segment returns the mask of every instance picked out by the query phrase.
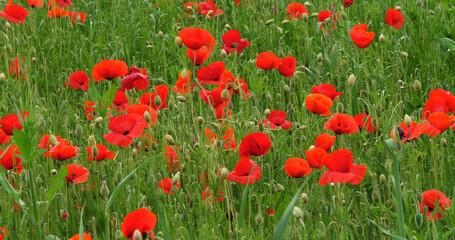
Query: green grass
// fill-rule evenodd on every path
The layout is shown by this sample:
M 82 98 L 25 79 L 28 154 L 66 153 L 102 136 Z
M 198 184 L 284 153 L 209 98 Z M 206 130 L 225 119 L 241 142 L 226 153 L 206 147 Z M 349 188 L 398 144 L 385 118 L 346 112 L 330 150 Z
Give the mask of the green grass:
M 0 73 L 5 73 L 8 79 L 0 85 L 0 117 L 16 113 L 16 109 L 31 112 L 24 131 L 31 144 L 30 159 L 23 159 L 24 171 L 19 176 L 2 170 L 19 188 L 24 205 L 19 213 L 14 211 L 14 196 L 2 185 L 0 192 L 0 225 L 10 232 L 9 239 L 41 239 L 50 234 L 65 240 L 78 233 L 81 222 L 94 239 L 123 239 L 120 229 L 124 216 L 140 207 L 147 207 L 157 215 L 158 223 L 153 232 L 162 239 L 271 239 L 292 198 L 308 176 L 301 179 L 292 179 L 285 174 L 283 165 L 289 157 L 302 157 L 320 133 L 327 132 L 323 127 L 328 118 L 310 113 L 303 104 L 313 85 L 328 83 L 344 93 L 333 103 L 332 114 L 341 111 L 350 115 L 365 113 L 381 118 L 379 131 L 371 134 L 364 132 L 338 137 L 332 150 L 346 148 L 352 151 L 355 163 L 367 165 L 368 171 L 361 185 L 319 185 L 318 180 L 323 171 L 313 170 L 311 178 L 302 191 L 308 195 L 308 203 L 298 199 L 296 205 L 305 211 L 302 220 L 291 215 L 282 239 L 390 239 L 388 234 L 399 235 L 393 167 L 394 152 L 388 149 L 385 142 L 393 128 L 402 122 L 406 113 L 417 122 L 430 91 L 439 88 L 455 92 L 455 49 L 449 50 L 443 38 L 455 39 L 455 4 L 451 1 L 429 1 L 355 0 L 350 8 L 342 8 L 342 0 L 314 0 L 308 10 L 310 14 L 328 9 L 331 3 L 340 15 L 336 30 L 330 29 L 330 36 L 317 29 L 317 17 L 283 23 L 287 16 L 286 5 L 292 1 L 274 1 L 256 0 L 239 10 L 231 0 L 216 1 L 217 7 L 224 10 L 224 15 L 209 19 L 196 13 L 190 18 L 184 17 L 183 1 L 172 1 L 171 6 L 158 0 L 159 8 L 154 6 L 155 1 L 85 0 L 74 1 L 71 10 L 88 13 L 85 23 L 73 25 L 68 18 L 49 18 L 45 8 L 30 9 L 24 0 L 13 1 L 31 11 L 24 24 L 11 24 L 11 29 L 6 28 L 6 20 L 0 19 L 2 32 Z M 100 128 L 91 126 L 82 107 L 83 103 L 94 99 L 87 92 L 66 88 L 64 83 L 72 72 L 83 70 L 90 76 L 92 66 L 104 59 L 118 59 L 147 70 L 151 84 L 147 92 L 154 86 L 164 84 L 172 88 L 182 69 L 189 69 L 195 79 L 197 69 L 186 56 L 186 47 L 179 49 L 174 40 L 181 28 L 198 27 L 209 30 L 217 41 L 215 50 L 203 66 L 216 61 L 224 61 L 228 70 L 248 83 L 253 96 L 245 101 L 235 94 L 232 98 L 232 117 L 225 120 L 234 129 L 237 145 L 247 134 L 259 131 L 256 123 L 265 120 L 264 109 L 286 111 L 293 126 L 290 130 L 263 130 L 272 140 L 272 150 L 260 159 L 253 158 L 262 168 L 262 178 L 248 188 L 244 215 L 239 217 L 245 185 L 222 181 L 217 174 L 221 165 L 233 172 L 239 153 L 206 147 L 205 127 L 221 136 L 225 133 L 212 127 L 218 122 L 207 104 L 202 101 L 198 92 L 186 96 L 187 102 L 178 102 L 176 93 L 169 91 L 168 109 L 161 109 L 157 124 L 143 133 L 151 133 L 158 141 L 158 149 L 147 152 L 139 151 L 134 159 L 131 147 L 123 148 L 108 144 L 102 137 L 108 130 L 109 119 L 105 117 Z M 454 210 L 450 209 L 442 219 L 436 222 L 428 221 L 418 208 L 422 192 L 432 189 L 441 190 L 449 199 L 454 197 L 455 132 L 449 129 L 435 138 L 424 135 L 415 141 L 406 143 L 398 154 L 406 238 L 425 239 L 451 239 L 455 225 Z M 179 155 L 182 168 L 180 189 L 172 196 L 158 189 L 158 181 L 170 175 L 165 156 L 165 134 L 171 135 L 182 151 Z M 59 135 L 81 149 L 77 157 L 63 162 L 46 158 L 34 147 L 44 133 Z M 53 178 L 51 170 L 69 164 L 81 164 L 90 170 L 89 181 L 83 184 L 66 183 L 54 193 L 51 202 L 47 197 Z M 291 78 L 282 77 L 276 70 L 266 71 L 257 68 L 254 61 L 262 51 L 270 51 L 279 57 L 294 56 L 297 60 L 297 74 Z M 227 30 L 226 25 L 241 32 L 242 37 L 252 44 L 241 53 L 221 57 L 221 37 Z M 118 154 L 113 161 L 86 162 L 89 135 Z M 358 49 L 349 38 L 350 27 L 365 22 L 377 36 L 367 49 Z M 205 184 L 198 180 L 201 173 L 208 173 L 211 192 L 223 191 L 227 197 L 220 203 L 203 202 L 201 196 Z M 387 8 L 401 6 L 405 21 L 404 27 L 397 30 L 384 23 Z M 109 197 L 100 195 L 101 182 L 106 181 L 111 194 L 121 181 L 141 164 L 153 160 L 132 174 L 106 211 Z M 11 58 L 25 57 L 26 80 L 13 78 L 8 74 Z M 96 82 L 96 89 L 102 94 L 112 86 L 120 87 L 120 80 Z M 137 101 L 143 92 L 130 90 L 127 95 Z M 349 88 L 347 80 L 352 73 L 356 76 L 356 84 Z M 411 87 L 415 81 L 420 81 L 421 89 L 415 91 Z M 274 215 L 266 216 L 267 206 L 276 211 Z M 230 223 L 226 215 L 229 210 L 235 216 Z M 201 125 L 196 122 L 198 115 L 206 120 Z M 60 218 L 63 210 L 69 214 L 67 219 Z M 380 43 L 378 39 L 382 33 L 387 41 Z M 317 56 L 321 52 L 324 60 L 317 62 Z M 380 175 L 385 175 L 386 182 L 380 183 Z M 408 58 L 401 57 L 399 52 L 407 52 Z M 158 37 L 159 30 L 165 35 L 162 39 Z M 278 183 L 285 188 L 277 192 Z M 440 143 L 445 138 L 447 147 Z M 244 222 L 239 229 L 239 218 Z M 7 4 L 2 0 L 0 9 Z M 77 208 L 85 205 L 84 212 Z M 10 143 L 20 143 L 14 138 Z

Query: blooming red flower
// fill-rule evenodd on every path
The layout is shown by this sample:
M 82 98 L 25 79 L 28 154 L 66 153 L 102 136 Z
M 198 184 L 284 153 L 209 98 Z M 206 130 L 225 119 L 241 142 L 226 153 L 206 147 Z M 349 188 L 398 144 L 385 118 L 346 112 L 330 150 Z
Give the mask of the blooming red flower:
M 251 45 L 250 42 L 244 39 L 241 39 L 241 35 L 239 31 L 237 30 L 230 30 L 222 36 L 222 40 L 224 44 L 221 48 L 225 50 L 227 54 L 231 53 L 232 52 L 237 53 L 241 52 L 247 47 Z
M 168 164 L 169 169 L 171 173 L 173 173 L 175 168 L 176 173 L 177 172 L 179 171 L 179 162 L 178 155 L 176 151 L 179 151 L 180 149 L 179 147 L 175 147 L 175 151 L 174 148 L 170 146 L 166 146 L 166 157 Z
M 351 134 L 355 133 L 359 131 L 358 125 L 353 117 L 346 114 L 338 113 L 336 113 L 325 123 L 324 128 L 329 130 L 334 131 L 334 133 L 338 135 L 344 133 Z
M 375 36 L 375 32 L 367 32 L 368 28 L 367 24 L 358 24 L 360 25 L 355 25 L 350 31 L 350 36 L 356 46 L 360 48 L 365 48 L 369 46 L 373 40 Z
M 73 158 L 77 156 L 77 152 L 79 151 L 79 148 L 75 147 L 72 145 L 66 142 L 63 141 L 58 144 L 52 147 L 49 152 L 45 153 L 43 157 L 51 157 L 54 159 L 61 161 Z
M 42 139 L 41 137 L 40 141 L 38 145 L 38 148 L 45 149 L 49 151 L 56 145 L 50 141 L 50 136 L 46 134 L 43 134 Z M 70 143 L 66 140 L 60 137 L 61 136 L 57 136 L 55 137 L 58 143 L 63 143 L 66 145 L 70 145 Z M 47 152 L 48 156 L 49 156 L 50 152 Z
M 333 105 L 332 99 L 322 94 L 317 93 L 315 94 L 311 94 L 306 97 L 305 101 L 305 105 L 309 111 L 313 113 L 318 114 L 325 116 L 329 116 L 331 113 L 330 107 L 334 106 Z
M 278 67 L 281 63 L 282 59 L 278 57 L 272 53 L 268 52 L 263 52 L 259 54 L 256 60 L 256 66 L 261 69 L 271 70 L 272 69 L 278 68 Z
M 437 96 L 442 98 L 444 101 L 448 109 L 446 110 L 449 112 L 455 113 L 455 96 L 453 95 L 449 92 L 442 89 L 435 89 L 437 90 L 432 90 L 429 94 L 430 98 L 435 97 Z
M 449 112 L 455 112 L 455 96 L 446 91 L 441 89 L 437 89 L 430 92 L 430 97 L 427 101 L 422 112 L 422 120 L 427 119 L 430 114 L 436 112 L 440 112 L 444 113 Z
M 4 231 L 1 233 L 0 234 L 0 240 L 2 240 L 5 238 L 3 237 L 8 237 L 9 234 L 7 230 L 5 229 L 7 228 L 0 228 L 0 231 Z
M 150 123 L 154 126 L 157 120 L 157 111 L 150 106 L 149 105 L 141 104 L 132 104 L 134 105 L 129 105 L 127 108 L 127 112 L 130 114 L 135 114 L 139 115 L 145 120 L 144 116 L 145 112 L 148 112 L 150 116 L 151 117 L 150 122 L 146 122 L 146 124 L 145 128 L 149 128 Z
M 336 92 L 336 90 L 334 86 L 330 84 L 326 83 L 312 87 L 312 93 L 315 94 L 317 93 L 322 94 L 328 97 L 333 101 L 339 98 L 337 97 L 342 95 L 342 92 Z
M 82 71 L 78 71 L 70 75 L 69 80 L 69 86 L 65 81 L 65 86 L 76 89 L 80 89 L 84 91 L 88 91 L 88 87 L 90 80 L 86 73 Z
M 451 199 L 447 198 L 442 192 L 435 190 L 429 190 L 422 193 L 423 201 L 422 203 L 418 203 L 422 214 L 428 214 L 428 220 L 433 220 L 435 221 L 442 218 L 441 210 L 446 213 L 446 208 L 451 207 Z M 436 214 L 434 214 L 434 209 L 437 209 Z M 424 207 L 428 207 L 425 210 Z
M 232 89 L 230 92 L 228 96 L 224 100 L 221 96 L 221 92 L 222 93 L 224 89 L 220 88 L 216 88 L 212 91 L 207 90 L 203 88 L 200 92 L 200 96 L 204 102 L 205 102 L 211 105 L 215 110 L 217 119 L 221 119 L 226 116 L 223 114 L 224 108 L 226 108 L 229 104 L 230 98 L 232 94 Z
M 343 0 L 343 5 L 344 7 L 348 7 L 355 1 L 353 0 Z
M 151 106 L 154 110 L 162 109 L 163 108 L 167 108 L 167 103 L 166 105 L 167 100 L 167 96 L 169 92 L 169 87 L 165 85 L 158 85 L 160 86 L 155 86 L 154 89 L 156 90 L 156 94 L 155 92 L 148 93 L 144 93 L 140 98 L 140 102 L 143 104 Z M 161 104 L 156 106 L 155 99 L 158 95 L 159 96 L 161 100 Z
M 309 150 L 305 150 L 305 154 L 308 161 L 308 164 L 313 168 L 323 169 L 322 168 L 322 160 L 327 154 L 326 150 L 322 148 L 316 147 Z
M 413 120 L 409 129 L 404 121 L 397 127 L 400 138 L 400 139 L 403 143 L 406 141 L 410 141 L 417 138 L 422 134 L 423 134 L 427 124 L 424 122 L 420 123 L 422 124 L 418 124 L 415 122 Z M 390 138 L 394 139 L 394 130 L 392 130 L 390 134 Z
M 48 12 L 48 16 L 52 18 L 57 18 L 65 16 L 70 16 L 71 12 L 62 8 L 58 6 L 52 6 L 50 10 Z M 49 8 L 49 5 L 48 6 Z
M 292 177 L 296 178 L 300 178 L 311 173 L 312 171 L 312 167 L 311 169 L 308 163 L 308 162 L 303 159 L 299 158 L 289 158 L 286 162 L 284 166 L 284 167 L 286 174 Z
M 23 62 L 24 64 L 24 57 L 23 55 L 21 59 L 17 57 L 11 60 L 10 68 L 9 69 L 9 73 L 12 77 L 16 77 L 17 79 L 21 79 L 25 80 L 25 69 L 22 68 Z M 20 69 L 22 69 L 22 73 L 20 73 Z
M 3 130 L 4 129 L 0 128 L 0 144 L 6 144 L 10 141 L 11 137 L 11 136 L 6 134 Z
M 65 178 L 68 182 L 79 183 L 83 183 L 87 181 L 89 175 L 89 171 L 84 167 L 80 165 L 68 164 L 70 165 L 67 165 L 68 174 Z
M 274 215 L 275 210 L 271 209 L 268 207 L 267 210 L 266 214 L 267 216 L 270 215 Z
M 27 4 L 31 7 L 33 8 L 38 7 L 42 7 L 44 3 L 44 0 L 27 0 Z
M 16 144 L 12 144 L 8 149 L 9 150 L 4 150 L 0 149 L 0 156 L 4 155 L 3 156 L 0 160 L 1 165 L 7 170 L 12 170 L 17 173 L 20 174 L 23 169 L 23 165 L 21 164 L 21 160 L 18 156 L 16 156 L 20 154 L 19 149 L 18 149 Z
M 250 156 L 262 156 L 266 154 L 269 150 L 272 144 L 269 138 L 269 136 L 263 133 L 258 132 L 256 133 L 252 133 L 243 138 L 242 142 L 240 143 L 239 150 L 239 156 L 242 158 L 246 158 Z
M 69 14 L 70 19 L 73 25 L 74 24 L 76 23 L 74 22 L 78 22 L 83 23 L 86 19 L 86 15 L 87 17 L 86 13 L 85 13 L 70 11 Z
M 377 127 L 372 125 L 372 117 L 367 114 L 357 114 L 354 118 L 360 130 L 361 129 L 366 129 L 367 133 L 372 133 L 376 131 L 377 129 Z
M 130 90 L 134 88 L 138 90 L 146 90 L 149 85 L 149 81 L 146 69 L 140 69 L 136 67 L 132 66 L 131 66 L 130 70 L 129 70 L 127 75 L 121 80 L 122 84 L 120 91 L 124 92 L 126 90 Z
M 223 76 L 222 74 L 221 79 L 218 84 L 218 87 L 223 89 L 227 87 L 228 90 L 235 89 L 234 91 L 244 99 L 248 98 L 251 96 L 249 90 L 249 88 L 247 84 L 242 78 L 238 78 L 234 77 L 230 71 L 224 71 Z
M 95 117 L 96 119 L 96 112 L 93 107 L 95 107 L 95 103 L 92 101 L 90 101 L 83 104 L 83 108 L 85 111 L 86 116 L 89 121 L 92 121 Z
M 427 119 L 429 124 L 426 124 L 422 129 L 422 133 L 426 134 L 430 136 L 434 137 L 438 135 L 443 132 L 452 125 L 455 119 L 455 116 L 450 116 L 445 113 L 438 112 L 434 112 L 429 115 Z
M 238 161 L 238 162 L 235 168 L 235 171 L 229 173 L 226 179 L 234 181 L 238 183 L 246 185 L 248 184 L 249 185 L 253 184 L 256 180 L 260 180 L 261 176 L 261 170 L 259 166 L 253 161 L 247 157 L 245 157 Z
M 112 106 L 120 113 L 127 110 L 127 109 L 129 105 L 128 99 L 125 93 L 125 92 L 120 91 L 116 91 L 115 97 L 111 106 L 110 106 L 112 109 Z
M 278 66 L 278 70 L 280 74 L 286 77 L 290 77 L 294 76 L 294 72 L 296 67 L 296 60 L 294 57 L 290 56 L 283 58 L 280 65 Z
M 220 190 L 218 192 L 218 201 L 215 197 L 214 195 L 213 197 L 209 188 L 206 188 L 201 194 L 202 200 L 205 201 L 203 202 L 208 201 L 212 203 L 216 201 L 220 202 L 225 198 Z
M 224 149 L 231 150 L 235 150 L 236 146 L 237 146 L 236 143 L 234 136 L 234 131 L 231 127 L 227 127 L 223 136 L 223 142 L 225 142 L 224 147 Z M 212 132 L 209 128 L 205 128 L 205 132 L 208 139 L 208 145 L 214 145 L 214 148 L 216 148 L 216 144 L 215 144 L 218 137 L 215 133 Z
M 89 155 L 91 155 L 85 160 L 90 161 L 102 161 L 108 159 L 114 159 L 115 155 L 115 152 L 112 152 L 107 149 L 105 145 L 101 144 L 97 144 L 96 147 L 98 151 L 98 154 L 95 158 L 92 154 L 92 150 L 93 146 L 90 146 L 86 149 Z
M 72 0 L 52 0 L 50 1 L 55 1 L 55 3 L 56 3 L 62 7 L 66 7 L 65 8 L 70 6 L 73 5 Z
M 4 18 L 13 23 L 18 23 L 22 24 L 26 19 L 26 18 L 30 11 L 28 11 L 22 7 L 17 5 L 9 5 L 7 4 L 3 11 L 0 12 L 0 17 Z
M 319 185 L 325 185 L 328 183 L 343 183 L 345 182 L 356 185 L 362 182 L 367 169 L 366 165 L 361 165 L 353 164 L 353 157 L 350 151 L 346 149 L 340 149 L 326 155 L 322 160 L 322 164 L 330 170 L 324 172 L 319 181 Z
M 217 8 L 215 3 L 211 0 L 206 0 L 206 2 L 201 2 L 200 5 L 200 9 L 199 13 L 207 16 L 211 10 L 212 12 L 209 16 L 210 18 L 221 15 L 224 13 L 223 10 Z
M 187 70 L 185 71 L 187 72 L 185 78 L 182 75 L 183 72 L 181 72 L 175 86 L 172 90 L 177 93 L 184 95 L 188 94 L 188 93 L 193 91 L 193 89 L 196 85 L 197 84 L 192 84 L 191 79 L 191 71 Z
M 335 18 L 332 12 L 328 11 L 320 11 L 318 15 L 318 22 L 325 22 L 326 25 L 330 25 L 328 24 L 330 23 L 326 22 L 326 19 L 328 19 L 332 20 L 334 24 L 333 25 L 333 29 L 336 29 L 336 25 L 335 24 L 337 19 L 339 19 L 339 17 L 337 13 Z M 322 23 L 320 26 L 320 29 L 325 29 L 325 28 Z M 329 33 L 329 31 L 327 28 L 327 33 Z
M 91 235 L 87 233 L 83 233 L 83 240 L 92 240 L 92 239 Z M 71 238 L 68 240 L 80 240 L 80 234 L 77 234 L 75 235 Z
M 159 188 L 160 188 L 166 192 L 168 194 L 173 194 L 174 192 L 172 190 L 172 179 L 170 178 L 165 178 L 159 182 Z M 175 186 L 178 190 L 179 188 L 179 183 L 178 182 Z
M 287 9 L 288 14 L 289 12 L 289 16 L 288 18 L 292 19 L 296 18 L 297 19 L 302 19 L 304 14 L 309 15 L 308 11 L 304 5 L 300 3 L 295 3 L 297 2 L 288 4 Z
M 146 235 L 153 230 L 156 225 L 157 220 L 155 214 L 146 208 L 140 208 L 135 211 L 130 213 L 123 219 L 123 223 L 121 227 L 121 230 L 125 238 L 129 239 L 133 239 L 134 232 L 137 230 L 143 235 L 142 239 L 146 239 Z
M 133 139 L 141 136 L 147 124 L 147 123 L 144 119 L 144 117 L 134 113 L 130 113 L 128 114 L 122 115 L 115 117 L 110 117 L 110 123 L 108 127 L 112 132 L 107 133 L 103 136 L 106 141 L 112 144 L 124 147 L 130 146 L 133 142 Z
M 336 139 L 336 136 L 331 136 L 328 134 L 324 133 L 317 136 L 315 142 L 315 147 L 324 149 L 325 151 L 329 151 L 332 147 Z
M 10 136 L 14 134 L 13 133 L 14 128 L 19 129 L 17 130 L 22 130 L 23 128 L 20 121 L 18 116 L 16 115 L 18 114 L 12 114 L 6 116 L 1 119 L 0 120 L 0 124 L 5 134 Z M 23 120 L 25 120 L 25 118 L 30 116 L 29 113 L 30 112 L 26 112 L 20 111 L 20 114 Z
M 204 29 L 196 28 L 185 28 L 180 31 L 178 35 L 181 39 L 183 44 L 189 48 L 189 49 L 196 50 L 200 49 L 202 47 L 212 41 L 213 36 L 212 36 L 210 32 Z
M 389 7 L 385 20 L 386 24 L 387 24 L 395 28 L 396 29 L 398 29 L 402 27 L 404 23 L 404 18 L 402 14 L 397 10 Z
M 292 127 L 292 123 L 288 121 L 285 120 L 285 119 L 287 115 L 285 112 L 277 110 L 275 110 L 271 112 L 271 113 L 267 118 L 267 120 L 262 122 L 262 124 L 263 124 L 270 127 L 271 129 L 275 129 L 279 127 L 280 127 L 283 129 L 290 129 L 288 128 Z
M 108 79 L 108 80 L 113 79 L 124 76 L 128 73 L 128 68 L 127 64 L 123 61 L 119 60 L 102 60 L 102 61 L 95 65 L 92 70 L 92 76 L 95 81 L 100 81 Z
M 204 46 L 197 50 L 188 49 L 186 53 L 188 57 L 195 66 L 199 66 L 203 64 L 211 55 L 211 51 L 206 47 Z
M 198 80 L 203 83 L 212 84 L 218 84 L 222 78 L 223 75 L 225 71 L 225 66 L 224 62 L 220 61 L 218 61 L 213 63 L 206 67 L 202 67 L 202 68 L 198 70 L 197 75 Z

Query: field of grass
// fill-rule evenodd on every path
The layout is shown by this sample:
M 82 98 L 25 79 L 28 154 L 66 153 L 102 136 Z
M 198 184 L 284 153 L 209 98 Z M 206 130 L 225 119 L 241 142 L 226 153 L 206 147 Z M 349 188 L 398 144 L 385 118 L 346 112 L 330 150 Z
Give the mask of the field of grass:
M 195 5 L 186 8 L 183 1 L 74 0 L 67 10 L 73 12 L 60 17 L 49 17 L 61 1 L 45 0 L 43 7 L 30 8 L 26 0 L 14 0 L 13 4 L 21 6 L 30 12 L 23 23 L 14 23 L 0 17 L 0 97 L 0 124 L 5 131 L 9 115 L 18 118 L 21 112 L 29 112 L 15 127 L 9 140 L 4 131 L 0 133 L 0 212 L 0 239 L 69 239 L 78 234 L 74 239 L 126 239 L 121 225 L 143 225 L 145 218 L 136 217 L 134 223 L 124 224 L 126 215 L 141 208 L 148 208 L 157 218 L 152 231 L 136 228 L 142 235 L 135 234 L 134 239 L 276 239 L 455 239 L 455 210 L 449 202 L 455 195 L 455 150 L 454 97 L 432 97 L 437 106 L 427 111 L 447 113 L 447 130 L 431 130 L 433 122 L 421 116 L 433 90 L 455 91 L 455 0 L 414 0 L 356 0 L 348 7 L 343 7 L 343 0 L 316 0 L 304 3 L 309 14 L 291 19 L 286 7 L 294 1 L 262 0 L 240 0 L 240 7 L 232 0 L 215 0 L 217 10 L 205 14 Z M 156 122 L 133 137 L 134 142 L 123 147 L 105 139 L 112 129 L 111 123 L 118 116 L 135 114 L 110 108 L 124 76 L 93 82 L 92 72 L 96 64 L 109 59 L 120 60 L 131 66 L 146 70 L 149 84 L 145 90 L 126 90 L 128 105 L 139 104 L 143 93 L 156 93 L 155 85 L 169 86 L 167 97 L 152 99 L 150 113 L 139 115 L 143 122 L 157 115 Z M 364 165 L 367 169 L 358 184 L 336 182 L 321 186 L 321 176 L 328 170 L 326 164 L 299 178 L 288 176 L 284 166 L 289 158 L 309 159 L 304 151 L 314 148 L 316 137 L 324 133 L 337 137 L 327 154 L 337 157 L 337 150 L 348 149 L 352 154 L 354 164 Z M 249 95 L 225 90 L 221 94 L 224 115 L 216 117 L 216 110 L 203 99 L 216 85 L 198 81 L 198 70 L 220 60 L 238 83 L 240 77 L 248 85 Z M 260 154 L 246 154 L 261 170 L 260 177 L 248 186 L 229 177 L 245 154 L 242 141 L 248 134 L 260 132 L 268 136 L 272 146 Z M 216 45 L 202 47 L 211 50 L 210 58 L 196 67 L 187 55 L 187 42 L 177 37 L 186 28 L 204 28 L 216 39 Z M 376 131 L 367 131 L 367 124 L 352 134 L 336 134 L 324 126 L 336 112 L 350 115 L 367 114 Z M 314 114 L 305 100 L 312 92 L 313 87 L 325 83 L 333 85 L 342 94 L 335 99 L 328 114 Z M 269 51 L 281 59 L 291 56 L 297 59 L 293 77 L 284 77 L 280 69 L 266 70 L 258 68 L 258 55 Z M 239 53 L 222 51 L 222 35 L 235 28 L 251 44 Z M 359 49 L 351 38 L 351 29 L 357 24 L 366 24 L 375 35 L 369 47 Z M 293 127 L 271 129 L 270 124 L 261 124 L 273 110 L 282 110 Z M 70 74 L 83 70 L 91 80 L 87 91 L 68 87 Z M 115 154 L 115 158 L 102 161 L 86 161 L 94 151 L 86 149 L 96 144 L 104 145 Z M 173 91 L 180 74 L 189 77 L 196 87 L 184 96 Z M 399 9 L 405 20 L 399 30 L 385 23 L 388 8 Z M 69 164 L 84 166 L 90 174 L 70 183 Z M 49 150 L 37 147 L 45 133 L 52 143 L 51 157 L 42 157 Z M 440 190 L 447 198 L 425 198 L 422 194 L 429 190 Z M 329 11 L 338 16 L 318 22 L 320 11 Z M 248 151 L 255 147 L 264 148 L 265 136 L 260 134 L 258 146 L 250 140 Z M 402 126 L 411 123 L 409 117 L 423 128 L 407 130 Z M 91 100 L 95 103 L 93 114 L 88 117 L 85 109 Z M 171 194 L 162 189 L 165 178 L 173 179 L 169 186 Z M 427 211 L 433 210 L 441 215 L 432 220 Z M 411 141 L 394 141 L 391 136 L 396 139 L 419 136 Z M 233 149 L 224 149 L 225 144 L 233 143 L 232 138 L 236 143 Z M 56 146 L 64 144 L 68 143 L 58 156 Z M 7 0 L 0 0 L 0 11 L 7 6 Z M 245 183 L 258 176 L 248 173 Z M 86 13 L 86 20 L 76 14 Z M 255 172 L 250 166 L 242 170 Z M 418 205 L 423 202 L 423 213 Z

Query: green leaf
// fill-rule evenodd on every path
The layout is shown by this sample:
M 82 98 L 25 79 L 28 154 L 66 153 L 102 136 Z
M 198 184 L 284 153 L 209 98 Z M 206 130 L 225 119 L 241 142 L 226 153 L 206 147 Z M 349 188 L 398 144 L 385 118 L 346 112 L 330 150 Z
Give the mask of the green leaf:
M 455 41 L 449 38 L 442 38 L 440 39 L 446 47 L 453 51 L 455 51 Z
M 255 91 L 259 91 L 263 89 L 265 87 L 263 79 L 263 77 L 261 76 L 256 79 L 252 80 L 250 84 L 251 89 Z
M 115 98 L 116 92 L 116 87 L 114 83 L 103 95 L 102 98 L 102 106 L 106 107 L 110 106 L 113 102 Z
M 79 238 L 80 240 L 84 240 L 84 235 L 83 237 L 84 230 L 83 215 L 85 207 L 85 204 L 84 204 L 81 210 L 80 220 L 79 231 Z
M 59 191 L 64 185 L 64 181 L 63 180 L 68 174 L 68 170 L 66 166 L 65 166 L 61 168 L 57 175 L 52 178 L 51 181 L 50 187 L 47 193 L 46 194 L 46 198 L 50 205 L 50 202 L 53 198 L 55 192 Z
M 395 235 L 390 232 L 383 227 L 375 223 L 374 221 L 370 220 L 369 220 L 372 224 L 376 225 L 380 231 L 392 238 L 394 239 L 401 240 L 405 240 L 407 239 L 399 236 L 397 236 Z
M 96 103 L 96 102 L 100 100 L 100 94 L 95 86 L 95 84 L 93 80 L 90 80 L 90 82 L 88 86 L 88 94 L 90 98 L 91 100 L 92 98 L 92 101 Z
M 0 173 L 0 184 L 4 190 L 14 198 L 15 202 L 19 204 L 22 208 L 23 207 L 25 206 L 23 201 L 20 198 L 20 192 L 16 191 L 6 177 L 6 176 L 4 173 Z
M 21 159 L 24 160 L 30 160 L 33 144 L 32 146 L 31 142 L 27 136 L 24 132 L 16 128 L 14 128 L 13 133 L 14 139 L 18 148 L 21 153 Z

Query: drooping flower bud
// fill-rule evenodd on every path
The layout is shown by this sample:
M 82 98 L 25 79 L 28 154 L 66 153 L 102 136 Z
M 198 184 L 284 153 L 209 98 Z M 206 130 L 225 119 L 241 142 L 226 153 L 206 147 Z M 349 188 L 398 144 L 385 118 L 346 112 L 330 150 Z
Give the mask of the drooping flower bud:
M 172 185 L 176 185 L 180 180 L 180 172 L 177 172 L 173 178 L 172 179 Z
M 354 74 L 351 74 L 348 79 L 348 85 L 351 87 L 355 84 L 356 78 Z
M 404 118 L 404 121 L 407 127 L 410 127 L 412 124 L 412 120 L 410 116 L 406 114 Z
M 301 198 L 304 203 L 307 203 L 308 201 L 308 197 L 306 193 L 302 193 Z
M 142 235 L 142 234 L 139 230 L 135 230 L 133 236 L 133 240 L 143 240 Z
M 298 218 L 303 218 L 303 212 L 299 207 L 295 206 L 293 210 L 293 215 Z
M 171 145 L 175 145 L 175 141 L 174 141 L 173 137 L 168 134 L 166 134 L 165 137 L 166 142 Z
M 229 173 L 228 169 L 224 167 L 221 169 L 220 175 L 222 180 L 226 179 Z
M 100 189 L 100 195 L 103 197 L 108 197 L 110 193 L 109 188 L 108 189 L 107 184 L 105 180 L 104 180 Z
M 177 36 L 175 39 L 176 46 L 177 45 L 180 49 L 182 47 L 183 43 L 181 38 Z

